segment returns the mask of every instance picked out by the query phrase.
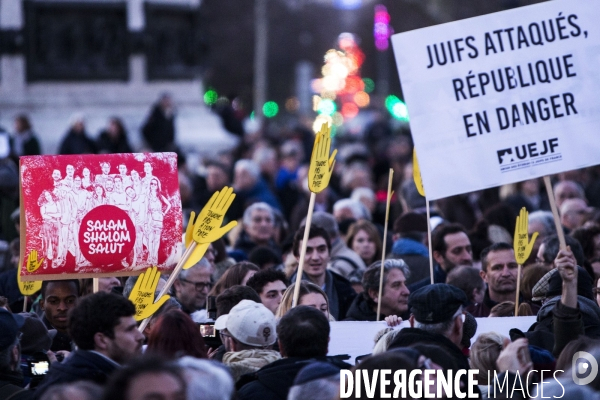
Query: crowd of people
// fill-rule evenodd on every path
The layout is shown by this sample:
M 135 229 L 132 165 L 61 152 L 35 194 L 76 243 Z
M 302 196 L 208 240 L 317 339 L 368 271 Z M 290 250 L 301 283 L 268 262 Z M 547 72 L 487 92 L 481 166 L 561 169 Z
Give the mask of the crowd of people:
M 137 277 L 98 277 L 99 291 L 93 294 L 91 279 L 44 281 L 38 294 L 22 296 L 18 287 L 19 240 L 18 183 L 18 172 L 10 155 L 0 165 L 1 236 L 10 244 L 0 281 L 0 399 L 129 399 L 335 399 L 340 397 L 340 370 L 407 370 L 478 370 L 477 395 L 482 398 L 528 398 L 541 395 L 534 388 L 544 387 L 543 397 L 564 390 L 564 398 L 600 398 L 600 377 L 581 387 L 573 382 L 571 359 L 580 350 L 600 358 L 600 212 L 600 170 L 591 167 L 554 176 L 554 193 L 568 247 L 561 249 L 554 219 L 540 179 L 433 201 L 431 219 L 427 221 L 424 198 L 419 195 L 412 179 L 412 143 L 407 131 L 394 131 L 384 119 L 372 123 L 360 137 L 335 137 L 339 153 L 330 185 L 317 196 L 306 243 L 304 238 L 309 199 L 307 171 L 314 136 L 307 128 L 282 129 L 275 134 L 269 129 L 246 136 L 238 148 L 205 158 L 198 169 L 188 170 L 183 153 L 179 161 L 180 189 L 185 219 L 190 210 L 198 211 L 215 191 L 231 185 L 237 196 L 225 218 L 240 222 L 227 236 L 212 243 L 201 261 L 176 276 L 170 295 L 141 333 L 135 320 L 135 306 L 128 299 Z M 358 357 L 353 366 L 344 354 L 328 354 L 332 321 L 379 321 L 389 325 L 374 338 L 357 336 L 355 340 L 368 342 L 373 353 Z M 175 150 L 175 133 L 166 121 L 173 116 L 171 99 L 162 98 L 142 131 L 148 150 Z M 529 234 L 539 234 L 529 258 L 519 269 L 513 249 L 515 221 L 521 207 L 527 207 Z M 112 144 L 108 152 L 132 152 L 126 141 L 117 144 L 109 133 L 94 141 L 81 139 L 74 124 L 61 151 L 67 154 L 94 153 L 102 140 Z M 509 338 L 495 332 L 477 332 L 477 318 L 497 318 L 510 316 L 536 316 L 536 323 L 527 330 L 511 328 Z M 13 158 L 40 149 L 17 132 L 12 139 Z M 394 170 L 388 237 L 384 237 L 388 173 Z M 292 306 L 302 246 L 306 248 L 297 306 Z M 34 137 L 29 121 L 21 115 L 16 125 Z M 517 377 L 544 370 L 521 382 L 521 390 L 513 391 Z M 510 387 L 494 388 L 495 378 L 511 382 Z M 429 246 L 433 260 L 433 278 L 430 274 Z M 163 275 L 156 293 L 167 283 Z M 429 242 L 428 221 L 434 229 Z M 405 320 L 411 327 L 397 328 Z

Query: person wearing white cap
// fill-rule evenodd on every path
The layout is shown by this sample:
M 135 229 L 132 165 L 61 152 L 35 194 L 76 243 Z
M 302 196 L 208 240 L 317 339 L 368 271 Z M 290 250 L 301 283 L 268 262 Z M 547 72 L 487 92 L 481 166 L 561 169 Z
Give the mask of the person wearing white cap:
M 279 352 L 271 349 L 277 338 L 276 331 L 276 323 L 274 314 L 262 304 L 249 300 L 243 300 L 231 309 L 230 313 L 219 317 L 215 323 L 215 329 L 219 330 L 222 341 L 227 351 L 223 357 L 223 363 L 230 368 L 236 382 L 243 374 L 256 372 L 264 366 L 281 358 Z

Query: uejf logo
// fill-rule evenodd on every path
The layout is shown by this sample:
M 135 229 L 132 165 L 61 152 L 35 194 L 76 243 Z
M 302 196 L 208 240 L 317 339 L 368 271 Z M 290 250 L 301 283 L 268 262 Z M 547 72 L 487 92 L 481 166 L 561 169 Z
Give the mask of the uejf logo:
M 562 156 L 557 150 L 559 146 L 558 138 L 545 139 L 540 142 L 533 142 L 503 149 L 497 150 L 497 157 L 501 172 L 505 172 L 561 160 Z
M 574 354 L 572 360 L 572 377 L 575 384 L 580 385 L 586 385 L 592 382 L 596 377 L 598 373 L 598 363 L 594 357 L 591 354 L 584 351 L 579 351 Z

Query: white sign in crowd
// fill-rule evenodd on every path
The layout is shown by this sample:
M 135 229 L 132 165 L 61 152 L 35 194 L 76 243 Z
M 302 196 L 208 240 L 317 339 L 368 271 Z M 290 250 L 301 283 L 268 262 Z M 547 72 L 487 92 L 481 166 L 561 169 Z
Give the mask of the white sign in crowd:
M 418 155 L 426 196 L 431 200 L 593 165 L 600 163 L 600 142 L 596 139 L 600 120 L 600 80 L 597 73 L 600 57 L 600 10 L 596 0 L 556 0 L 540 4 L 393 35 L 392 42 L 404 95 L 411 119 L 410 125 Z

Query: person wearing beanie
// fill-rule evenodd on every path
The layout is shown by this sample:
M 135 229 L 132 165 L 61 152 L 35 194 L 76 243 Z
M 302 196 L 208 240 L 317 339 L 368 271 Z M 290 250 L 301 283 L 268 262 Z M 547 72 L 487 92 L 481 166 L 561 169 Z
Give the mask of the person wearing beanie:
M 49 330 L 36 313 L 19 313 L 24 319 L 24 323 L 20 330 L 22 336 L 20 341 L 21 349 L 21 364 L 23 367 L 28 366 L 30 361 L 37 363 L 41 361 L 46 362 L 47 368 L 51 362 L 57 361 L 57 355 L 50 350 L 53 340 L 57 333 L 55 329 Z M 25 383 L 30 389 L 36 387 L 46 375 L 32 373 L 25 370 Z M 58 356 L 61 360 L 70 353 L 65 351 L 60 351 Z
M 318 398 L 324 400 L 332 400 L 337 399 L 340 387 L 340 368 L 328 363 L 318 361 L 309 364 L 300 371 L 296 377 L 288 395 L 288 400 L 301 400 L 311 398 L 315 399 L 318 393 Z

